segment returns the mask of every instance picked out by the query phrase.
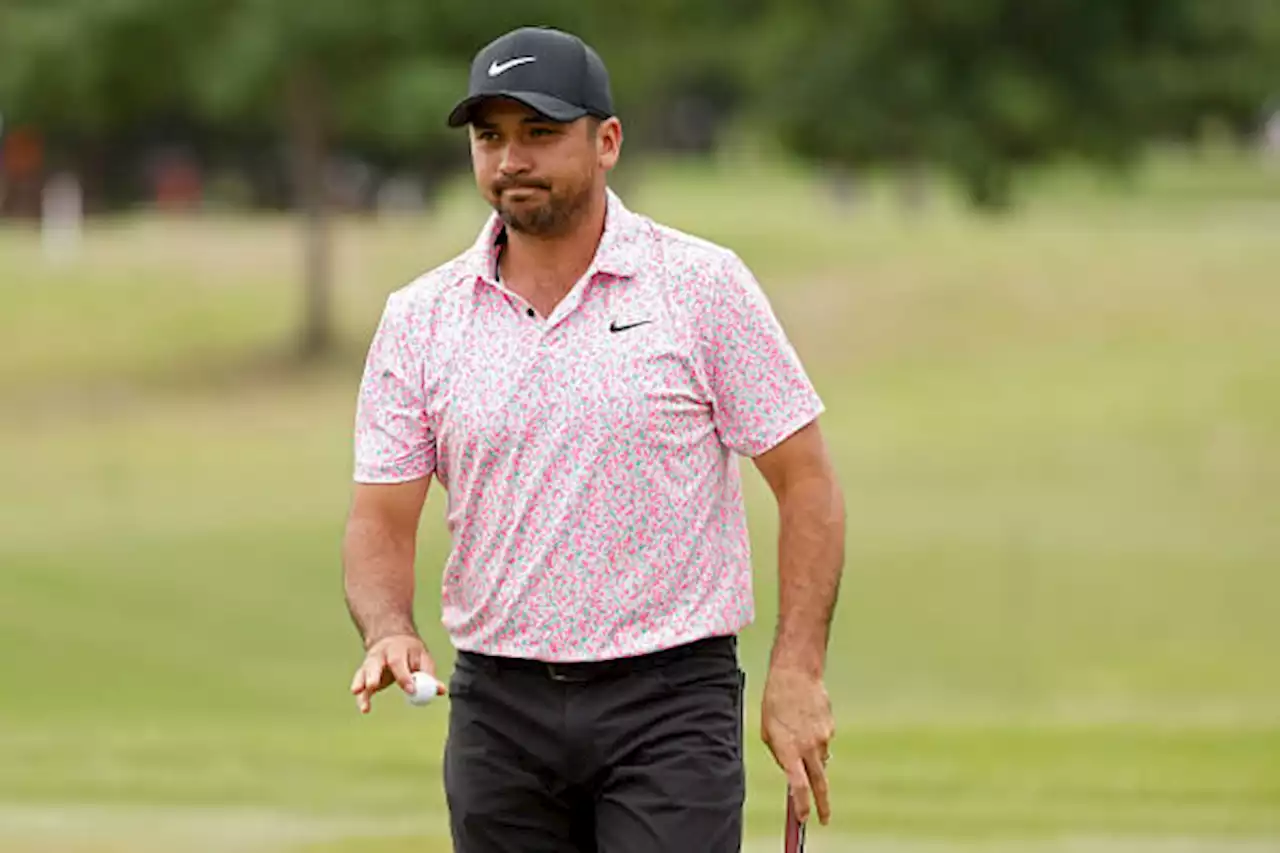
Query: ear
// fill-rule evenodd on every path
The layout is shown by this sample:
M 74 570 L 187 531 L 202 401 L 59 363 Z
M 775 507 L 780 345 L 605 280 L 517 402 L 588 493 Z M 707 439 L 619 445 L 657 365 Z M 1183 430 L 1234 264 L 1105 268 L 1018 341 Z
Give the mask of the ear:
M 596 130 L 596 141 L 597 151 L 601 166 L 607 170 L 613 168 L 619 159 L 623 138 L 621 123 L 616 117 L 611 117 L 600 122 Z

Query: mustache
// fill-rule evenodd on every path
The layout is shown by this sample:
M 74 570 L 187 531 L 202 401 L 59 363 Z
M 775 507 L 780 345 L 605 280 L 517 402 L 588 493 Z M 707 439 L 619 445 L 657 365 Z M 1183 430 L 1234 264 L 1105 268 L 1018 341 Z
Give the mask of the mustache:
M 499 178 L 493 185 L 493 190 L 497 193 L 501 193 L 508 189 L 521 188 L 527 188 L 540 189 L 550 191 L 550 185 L 544 182 L 533 179 L 521 178 L 516 178 Z

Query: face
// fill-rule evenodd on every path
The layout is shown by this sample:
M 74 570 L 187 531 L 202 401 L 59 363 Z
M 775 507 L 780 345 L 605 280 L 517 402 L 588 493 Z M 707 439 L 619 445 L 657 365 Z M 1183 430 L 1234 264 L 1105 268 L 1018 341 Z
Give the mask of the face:
M 617 118 L 600 121 L 584 118 L 571 123 L 551 122 L 520 103 L 496 98 L 478 108 L 470 129 L 473 166 L 478 187 L 510 230 L 541 237 L 554 237 L 569 232 L 588 208 L 594 195 L 603 188 L 605 175 L 616 164 L 622 136 Z

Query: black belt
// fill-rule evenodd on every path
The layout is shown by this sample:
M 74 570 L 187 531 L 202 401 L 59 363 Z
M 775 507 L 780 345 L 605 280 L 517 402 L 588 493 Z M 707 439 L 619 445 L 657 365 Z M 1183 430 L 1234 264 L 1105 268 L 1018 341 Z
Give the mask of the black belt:
M 461 650 L 457 651 L 457 659 L 477 667 L 497 672 L 520 672 L 543 675 L 555 681 L 568 682 L 584 682 L 624 676 L 631 673 L 659 667 L 671 662 L 697 656 L 736 655 L 737 644 L 734 636 L 716 636 L 642 655 L 599 661 L 554 662 L 531 659 L 494 656 Z

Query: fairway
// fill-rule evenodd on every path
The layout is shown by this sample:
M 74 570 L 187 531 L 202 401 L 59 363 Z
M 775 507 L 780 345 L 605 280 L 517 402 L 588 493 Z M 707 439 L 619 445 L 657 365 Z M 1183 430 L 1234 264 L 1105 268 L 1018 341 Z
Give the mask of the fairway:
M 1254 853 L 1280 850 L 1280 170 L 1257 163 L 1160 161 L 1124 194 L 1065 170 L 1040 177 L 1021 215 L 983 221 L 944 198 L 911 217 L 877 181 L 851 210 L 838 207 L 812 177 L 777 165 L 657 165 L 623 195 L 632 208 L 735 248 L 756 272 L 827 402 L 825 423 L 849 502 L 848 560 L 828 672 L 838 725 L 832 760 L 834 823 L 811 829 L 809 852 Z M 343 220 L 335 232 L 341 352 L 323 365 L 297 371 L 282 356 L 299 318 L 300 225 L 270 216 L 164 220 L 141 214 L 93 224 L 77 261 L 45 264 L 35 232 L 0 227 L 0 749 L 0 852 L 234 850 L 304 853 L 434 853 L 449 850 L 439 770 L 445 707 L 414 708 L 387 692 L 360 718 L 346 689 L 361 652 L 343 605 L 338 552 L 351 475 L 351 422 L 363 350 L 387 293 L 469 244 L 485 213 L 464 181 L 428 216 L 389 221 Z M 782 779 L 758 739 L 757 710 L 774 619 L 775 521 L 767 489 L 747 464 L 759 617 L 743 641 L 750 697 L 748 853 L 781 849 Z M 418 620 L 445 674 L 452 658 L 438 624 L 439 569 L 447 549 L 438 487 L 424 515 L 418 562 Z

